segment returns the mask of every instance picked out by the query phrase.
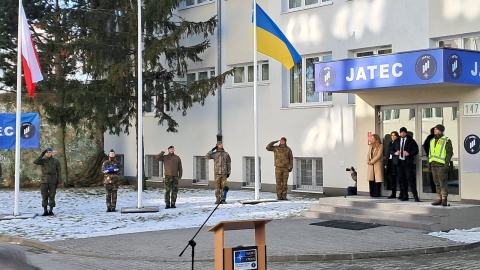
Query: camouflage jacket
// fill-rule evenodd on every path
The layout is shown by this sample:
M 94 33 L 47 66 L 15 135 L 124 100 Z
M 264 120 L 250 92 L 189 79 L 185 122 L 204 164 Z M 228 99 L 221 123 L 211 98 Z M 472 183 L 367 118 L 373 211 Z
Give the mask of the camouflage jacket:
M 214 173 L 218 175 L 218 174 L 229 175 L 231 172 L 231 160 L 229 155 L 226 151 L 222 150 L 218 150 L 215 152 L 209 151 L 206 155 L 207 160 L 208 159 L 213 159 L 214 161 Z
M 60 162 L 56 159 L 52 157 L 47 157 L 39 156 L 33 163 L 41 166 L 42 174 L 42 178 L 41 183 L 57 183 L 61 182 L 61 171 Z
M 273 146 L 278 141 L 274 141 L 272 142 L 271 142 L 267 145 L 266 150 L 275 152 L 274 153 L 274 166 L 281 168 L 287 168 L 290 172 L 293 168 L 293 155 L 291 150 L 286 144 L 284 145 Z
M 109 160 L 104 161 L 102 165 L 102 171 L 104 174 L 104 184 L 112 184 L 110 183 L 118 184 L 120 180 L 121 171 L 122 169 L 122 165 L 118 160 L 114 159 L 113 160 L 107 159 Z M 119 170 L 115 172 L 108 173 L 103 172 L 108 168 L 118 168 Z

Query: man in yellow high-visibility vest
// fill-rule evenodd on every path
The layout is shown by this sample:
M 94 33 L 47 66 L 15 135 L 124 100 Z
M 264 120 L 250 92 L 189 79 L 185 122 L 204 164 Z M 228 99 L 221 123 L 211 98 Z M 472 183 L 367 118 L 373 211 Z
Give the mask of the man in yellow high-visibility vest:
M 430 140 L 429 163 L 429 168 L 432 173 L 434 182 L 436 187 L 437 196 L 437 200 L 432 203 L 432 205 L 438 205 L 447 206 L 448 188 L 447 183 L 451 159 L 453 155 L 453 147 L 450 139 L 443 134 L 445 130 L 445 126 L 439 124 L 434 127 L 434 133 L 435 137 Z

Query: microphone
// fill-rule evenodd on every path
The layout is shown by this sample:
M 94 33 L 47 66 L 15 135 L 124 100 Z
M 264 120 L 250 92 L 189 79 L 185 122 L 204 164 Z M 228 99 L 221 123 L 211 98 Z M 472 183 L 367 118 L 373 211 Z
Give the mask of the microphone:
M 223 195 L 221 199 L 221 202 L 225 202 L 226 200 L 227 194 L 229 190 L 229 187 L 228 186 L 224 186 L 223 191 Z

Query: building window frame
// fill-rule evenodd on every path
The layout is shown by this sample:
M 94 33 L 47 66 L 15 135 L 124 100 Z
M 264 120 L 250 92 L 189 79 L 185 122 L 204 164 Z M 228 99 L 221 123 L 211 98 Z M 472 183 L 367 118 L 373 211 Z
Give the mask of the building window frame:
M 234 74 L 232 80 L 232 86 L 253 85 L 253 63 L 249 63 L 251 64 L 238 65 L 234 67 Z M 264 84 L 269 82 L 269 61 L 258 61 L 257 64 L 257 83 Z
M 294 164 L 295 172 L 294 176 L 295 182 L 295 188 L 299 190 L 303 190 L 323 192 L 323 185 L 324 181 L 323 170 L 323 158 L 315 157 L 306 158 L 308 157 L 303 157 L 301 158 L 294 158 Z
M 205 5 L 210 4 L 215 2 L 215 0 L 184 0 L 182 1 L 181 1 L 179 6 L 179 10 L 191 8 Z
M 242 186 L 245 187 L 255 187 L 255 165 L 254 160 L 256 159 L 252 156 L 244 156 L 243 159 L 243 169 L 244 169 Z M 258 157 L 259 167 L 260 172 L 259 173 L 259 181 L 261 184 L 261 159 L 262 158 Z
M 194 166 L 195 178 L 192 183 L 204 185 L 208 185 L 209 181 L 209 165 L 208 161 L 210 161 L 204 156 L 194 156 Z
M 391 45 L 387 45 L 383 46 L 380 46 L 376 47 L 366 48 L 354 50 L 352 51 L 354 59 L 355 58 L 361 58 L 373 56 L 383 55 L 392 54 L 393 50 Z
M 318 54 L 302 57 L 302 60 L 293 67 L 289 72 L 289 78 L 290 82 L 289 87 L 289 95 L 288 99 L 290 107 L 313 105 L 332 105 L 332 92 L 315 92 L 315 73 L 314 71 L 315 63 L 320 62 L 328 62 L 332 60 L 332 53 L 330 52 Z
M 307 9 L 319 7 L 333 4 L 333 0 L 284 0 L 282 1 L 283 11 L 286 12 L 292 12 Z
M 148 181 L 157 182 L 163 182 L 163 162 L 159 161 L 156 160 L 156 155 L 145 155 L 145 173 L 148 178 Z
M 462 35 L 450 37 L 448 37 L 436 39 L 436 46 L 439 48 L 453 48 L 464 49 L 469 50 L 480 51 L 480 33 L 473 33 L 475 34 L 466 35 Z

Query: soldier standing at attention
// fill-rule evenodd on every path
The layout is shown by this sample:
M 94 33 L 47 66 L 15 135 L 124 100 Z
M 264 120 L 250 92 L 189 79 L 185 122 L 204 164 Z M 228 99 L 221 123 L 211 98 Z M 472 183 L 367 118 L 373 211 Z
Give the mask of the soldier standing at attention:
M 119 185 L 120 179 L 120 174 L 122 166 L 120 162 L 116 159 L 116 155 L 113 149 L 111 149 L 108 155 L 108 160 L 104 161 L 102 165 L 102 170 L 104 174 L 104 184 L 106 191 L 106 200 L 107 212 L 116 212 L 117 193 Z
M 274 162 L 275 170 L 276 184 L 277 200 L 287 200 L 287 185 L 289 173 L 293 168 L 293 155 L 291 149 L 286 145 L 287 138 L 283 137 L 278 141 L 272 141 L 267 145 L 266 150 L 274 152 Z M 280 142 L 278 146 L 273 145 L 278 142 Z
M 446 136 L 442 133 L 445 131 L 445 126 L 439 124 L 434 127 L 434 138 L 430 139 L 429 160 L 429 169 L 433 176 L 434 184 L 435 182 L 437 196 L 437 200 L 431 204 L 435 206 L 438 205 L 447 206 L 448 188 L 447 183 L 449 174 L 450 164 L 451 159 L 453 156 L 453 148 L 451 140 Z
M 162 161 L 164 166 L 164 170 L 165 180 L 164 179 L 165 195 L 164 200 L 166 205 L 164 209 L 176 208 L 176 202 L 178 191 L 178 183 L 182 176 L 183 172 L 181 160 L 179 156 L 174 153 L 174 146 L 169 146 L 167 150 L 169 154 L 164 155 L 165 151 L 161 151 L 156 157 L 156 161 Z
M 216 200 L 215 204 L 226 203 L 225 201 L 222 201 L 222 192 L 226 184 L 227 179 L 230 175 L 231 171 L 231 159 L 228 153 L 224 149 L 222 142 L 218 142 L 214 148 L 206 154 L 206 159 L 214 159 L 215 188 L 215 194 Z
M 60 162 L 52 156 L 52 148 L 48 148 L 41 153 L 41 154 L 33 163 L 41 166 L 42 174 L 42 178 L 40 187 L 42 199 L 42 207 L 44 208 L 44 212 L 41 216 L 49 216 L 54 215 L 53 208 L 56 206 L 55 201 L 56 190 L 58 185 L 61 181 L 61 171 Z M 47 212 L 47 205 L 49 206 L 49 210 Z

